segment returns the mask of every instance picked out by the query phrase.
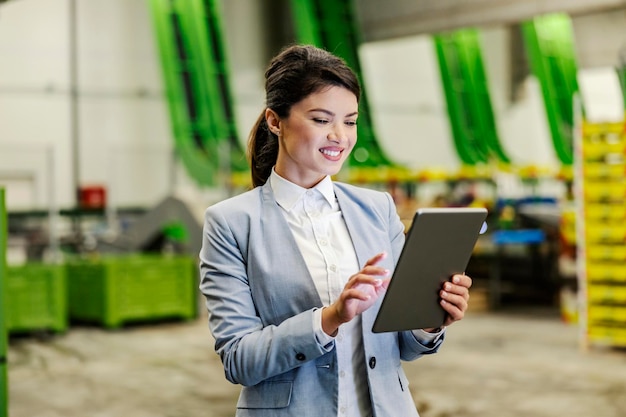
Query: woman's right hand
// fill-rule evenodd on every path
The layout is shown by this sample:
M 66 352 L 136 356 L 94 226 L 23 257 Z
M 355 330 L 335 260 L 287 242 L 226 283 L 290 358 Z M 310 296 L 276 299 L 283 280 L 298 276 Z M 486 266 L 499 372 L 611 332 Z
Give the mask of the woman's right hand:
M 351 321 L 355 317 L 372 306 L 378 299 L 381 294 L 385 292 L 390 282 L 389 273 L 391 271 L 376 265 L 388 255 L 384 252 L 376 255 L 367 261 L 364 267 L 357 273 L 351 276 L 337 300 L 329 306 L 323 309 L 322 314 L 322 327 L 325 333 L 329 335 L 334 336 L 341 324 Z

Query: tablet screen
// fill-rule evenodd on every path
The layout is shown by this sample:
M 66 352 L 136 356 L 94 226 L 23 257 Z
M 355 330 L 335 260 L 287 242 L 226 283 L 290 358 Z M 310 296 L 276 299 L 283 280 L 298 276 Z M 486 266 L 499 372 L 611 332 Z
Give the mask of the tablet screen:
M 444 282 L 449 280 L 453 274 L 464 273 L 479 235 L 484 229 L 487 210 L 483 208 L 423 208 L 417 210 L 407 235 L 405 243 L 373 326 L 373 332 L 387 332 L 440 327 L 444 322 L 446 313 L 440 305 L 439 293 Z

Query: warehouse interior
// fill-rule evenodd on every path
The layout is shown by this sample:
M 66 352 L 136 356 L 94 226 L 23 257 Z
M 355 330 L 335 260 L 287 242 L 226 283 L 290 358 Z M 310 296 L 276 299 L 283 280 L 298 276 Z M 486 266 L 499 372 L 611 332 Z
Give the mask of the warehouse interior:
M 264 106 L 263 74 L 268 60 L 286 45 L 308 42 L 340 55 L 356 72 L 362 84 L 358 143 L 337 180 L 390 192 L 407 227 L 418 207 L 485 207 L 489 211 L 487 232 L 479 237 L 466 271 L 473 279 L 469 315 L 449 329 L 442 353 L 405 365 L 420 416 L 579 416 L 620 417 L 626 415 L 626 117 L 626 0 L 437 0 L 262 0 L 0 0 L 0 417 L 157 416 L 234 416 L 239 388 L 226 381 L 207 328 L 205 307 L 198 291 L 197 259 L 202 239 L 203 211 L 210 205 L 250 188 L 245 149 L 249 131 Z

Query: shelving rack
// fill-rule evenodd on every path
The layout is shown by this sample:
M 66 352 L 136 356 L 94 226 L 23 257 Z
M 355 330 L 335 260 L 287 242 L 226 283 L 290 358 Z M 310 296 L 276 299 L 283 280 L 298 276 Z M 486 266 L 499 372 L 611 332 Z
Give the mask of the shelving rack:
M 575 190 L 578 203 L 576 214 L 576 225 L 577 259 L 579 286 L 581 345 L 585 350 L 594 344 L 617 347 L 626 347 L 626 126 L 626 120 L 613 123 L 591 123 L 581 118 L 580 127 L 576 128 L 577 136 L 575 154 Z

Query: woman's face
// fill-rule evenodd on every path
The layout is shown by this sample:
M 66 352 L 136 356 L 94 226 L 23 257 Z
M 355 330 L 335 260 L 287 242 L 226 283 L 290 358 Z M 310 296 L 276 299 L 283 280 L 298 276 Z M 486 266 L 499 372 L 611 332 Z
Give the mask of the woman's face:
M 281 119 L 270 109 L 265 112 L 269 128 L 279 136 L 279 150 L 275 170 L 282 177 L 305 188 L 312 187 L 328 175 L 335 175 L 339 171 L 355 145 L 357 138 L 356 122 L 358 114 L 358 104 L 357 97 L 345 87 L 332 86 L 314 93 L 292 106 L 289 117 Z

